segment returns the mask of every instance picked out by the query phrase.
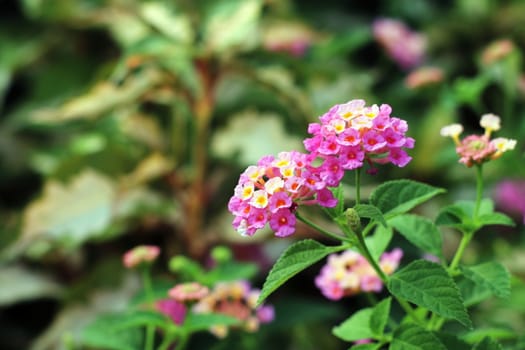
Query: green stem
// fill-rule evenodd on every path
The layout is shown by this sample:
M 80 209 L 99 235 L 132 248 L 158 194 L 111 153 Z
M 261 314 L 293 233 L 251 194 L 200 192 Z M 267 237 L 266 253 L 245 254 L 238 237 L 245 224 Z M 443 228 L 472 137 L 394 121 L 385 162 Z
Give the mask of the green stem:
M 376 261 L 372 256 L 367 246 L 363 236 L 361 232 L 356 233 L 356 234 L 358 241 L 358 245 L 359 249 L 366 259 L 374 269 L 384 284 L 386 285 L 388 281 L 388 278 Z
M 152 306 L 153 302 L 154 302 L 154 298 L 151 280 L 149 272 L 149 266 L 143 266 L 141 270 L 142 274 L 142 281 L 149 305 Z M 155 329 L 154 325 L 146 325 L 146 337 L 145 350 L 153 350 L 155 333 Z
M 474 234 L 473 230 L 472 232 L 466 232 L 464 233 L 457 250 L 449 266 L 448 270 L 451 275 L 454 275 L 457 268 L 462 257 L 467 246 L 470 242 Z
M 183 333 L 179 339 L 176 345 L 174 350 L 181 350 L 185 348 L 189 337 L 187 333 Z
M 468 232 L 463 232 L 463 236 L 461 240 L 457 250 L 449 266 L 448 270 L 450 274 L 454 275 L 457 268 L 467 246 L 470 242 L 474 235 L 475 231 L 466 231 Z M 483 191 L 483 183 L 482 168 L 482 164 L 478 164 L 476 167 L 476 198 L 474 210 L 472 219 L 475 221 L 478 217 L 482 199 Z
M 375 226 L 376 228 L 376 223 L 372 221 L 370 221 L 365 227 L 362 231 L 363 238 L 364 237 L 366 237 Z
M 352 241 L 348 238 L 344 236 L 339 235 L 326 230 L 308 219 L 304 217 L 298 212 L 294 213 L 298 219 L 304 223 L 318 231 L 323 234 L 333 239 L 340 241 L 346 242 L 350 242 Z
M 356 234 L 358 241 L 358 246 L 360 251 L 366 259 L 374 269 L 382 281 L 386 287 L 388 283 L 388 277 L 383 271 L 375 260 L 372 256 L 367 246 L 363 236 L 361 232 L 357 232 Z M 394 297 L 407 314 L 416 322 L 421 325 L 421 320 L 419 319 L 410 305 L 407 301 L 401 298 L 394 296 Z
M 483 193 L 483 183 L 482 168 L 482 164 L 478 164 L 476 167 L 476 196 L 475 209 L 473 215 L 473 219 L 476 219 L 479 213 L 479 210 Z
M 173 342 L 177 337 L 176 329 L 175 331 L 173 328 L 174 324 L 170 324 L 165 330 L 165 334 L 164 339 L 160 345 L 159 344 L 158 350 L 168 350 Z

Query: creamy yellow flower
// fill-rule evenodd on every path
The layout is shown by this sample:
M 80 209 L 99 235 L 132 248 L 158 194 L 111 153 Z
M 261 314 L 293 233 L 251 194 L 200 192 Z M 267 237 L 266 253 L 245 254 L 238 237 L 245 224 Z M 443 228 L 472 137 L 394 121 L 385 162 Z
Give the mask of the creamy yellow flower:
M 445 126 L 440 130 L 440 135 L 445 137 L 449 137 L 453 138 L 454 142 L 459 145 L 459 136 L 463 131 L 463 126 L 460 124 L 455 123 L 457 124 L 453 124 Z
M 499 116 L 489 113 L 491 114 L 486 114 L 482 115 L 480 122 L 480 124 L 485 130 L 485 135 L 490 136 L 491 132 L 499 130 L 501 127 L 501 120 Z

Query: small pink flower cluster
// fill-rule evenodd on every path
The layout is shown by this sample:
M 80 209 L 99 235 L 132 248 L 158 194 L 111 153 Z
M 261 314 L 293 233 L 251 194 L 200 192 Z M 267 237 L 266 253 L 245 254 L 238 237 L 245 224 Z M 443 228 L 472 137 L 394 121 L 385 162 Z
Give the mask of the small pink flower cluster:
M 321 179 L 331 186 L 337 186 L 344 174 L 344 170 L 352 170 L 362 167 L 364 162 L 384 164 L 389 162 L 400 167 L 405 166 L 411 159 L 404 150 L 404 148 L 414 148 L 415 139 L 405 136 L 408 126 L 407 122 L 401 119 L 390 116 L 392 109 L 388 104 L 366 106 L 365 101 L 358 99 L 334 106 L 326 113 L 320 117 L 321 123 L 313 123 L 309 125 L 308 132 L 314 136 L 304 141 L 305 148 L 312 154 L 324 159 L 323 167 L 325 171 L 321 173 Z M 373 174 L 377 171 L 373 166 L 369 172 Z
M 181 283 L 176 285 L 168 291 L 168 295 L 173 299 L 177 301 L 182 303 L 187 302 L 191 302 L 200 300 L 205 297 L 209 293 L 209 289 L 197 282 L 188 282 L 186 283 Z
M 169 299 L 163 299 L 156 302 L 156 307 L 158 311 L 167 316 L 170 317 L 175 324 L 180 325 L 184 323 L 189 306 L 197 302 L 209 294 L 209 289 L 197 282 L 187 282 L 185 283 L 181 283 L 176 285 L 168 291 Z
M 405 85 L 410 89 L 417 89 L 429 86 L 440 83 L 444 80 L 444 73 L 442 69 L 437 67 L 432 67 L 429 66 L 425 67 L 420 67 L 409 73 L 405 80 Z
M 139 245 L 128 251 L 123 255 L 123 263 L 126 268 L 134 268 L 142 264 L 149 264 L 153 262 L 157 258 L 160 253 L 159 247 L 150 245 Z
M 458 138 L 463 131 L 463 126 L 460 124 L 453 124 L 443 127 L 440 132 L 441 136 L 450 137 L 454 140 L 456 147 L 456 152 L 460 157 L 459 162 L 465 164 L 468 168 L 476 164 L 481 164 L 490 160 L 499 158 L 506 151 L 514 149 L 516 144 L 516 140 L 499 137 L 491 139 L 492 132 L 500 129 L 501 121 L 499 117 L 493 114 L 485 114 L 481 117 L 480 124 L 485 130 L 484 135 L 477 135 L 475 134 L 467 136 L 461 140 Z
M 327 207 L 334 207 L 338 203 L 332 193 L 327 187 L 327 182 L 322 180 L 322 174 L 330 170 L 312 166 L 313 157 L 297 152 L 281 152 L 277 158 L 270 156 L 263 157 L 255 166 L 250 166 L 241 174 L 239 182 L 234 191 L 234 196 L 229 200 L 228 208 L 236 216 L 232 224 L 240 234 L 250 236 L 263 227 L 269 222 L 270 228 L 275 231 L 276 236 L 283 237 L 292 234 L 295 230 L 296 219 L 294 213 L 298 204 L 309 205 L 317 204 Z
M 511 54 L 516 50 L 516 46 L 512 40 L 505 38 L 494 41 L 483 50 L 481 57 L 481 62 L 485 65 L 490 65 L 503 59 L 507 57 Z
M 416 66 L 422 62 L 424 58 L 427 44 L 424 36 L 411 30 L 402 22 L 392 19 L 385 18 L 377 19 L 373 24 L 373 34 L 376 40 L 386 50 L 390 57 L 394 60 L 404 69 L 408 69 Z
M 260 324 L 271 322 L 274 318 L 274 310 L 272 305 L 264 305 L 256 307 L 257 300 L 261 292 L 256 289 L 252 289 L 249 283 L 245 281 L 235 281 L 233 282 L 222 282 L 217 284 L 210 293 L 193 306 L 194 313 L 216 313 L 223 314 L 234 317 L 241 321 L 241 327 L 246 330 L 252 332 L 258 330 Z M 209 331 L 218 337 L 222 338 L 226 336 L 229 328 L 225 325 L 215 325 Z
M 363 256 L 353 250 L 348 250 L 340 254 L 333 254 L 328 257 L 327 264 L 322 268 L 320 274 L 315 278 L 315 283 L 325 297 L 332 300 L 338 300 L 346 296 L 351 296 L 363 292 L 379 292 L 382 288 L 382 281 L 373 268 Z M 389 252 L 385 253 L 380 257 L 379 265 L 382 271 L 388 275 L 392 274 L 398 267 L 403 254 L 401 249 L 397 248 Z

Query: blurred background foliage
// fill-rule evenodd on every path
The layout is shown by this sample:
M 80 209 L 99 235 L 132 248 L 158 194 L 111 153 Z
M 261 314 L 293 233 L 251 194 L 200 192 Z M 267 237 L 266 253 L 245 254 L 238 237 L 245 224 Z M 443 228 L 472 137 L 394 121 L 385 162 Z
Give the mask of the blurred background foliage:
M 234 233 L 226 206 L 240 172 L 263 155 L 301 148 L 307 125 L 334 104 L 361 97 L 369 103 L 389 103 L 397 115 L 409 121 L 410 135 L 416 139 L 413 162 L 404 169 L 383 168 L 377 176 L 365 179 L 366 186 L 373 186 L 388 178 L 408 177 L 448 188 L 447 200 L 473 197 L 473 172 L 458 164 L 452 143 L 438 135 L 441 126 L 461 121 L 469 132 L 478 130 L 479 115 L 490 112 L 502 116 L 503 126 L 498 135 L 518 139 L 518 149 L 486 167 L 488 191 L 502 178 L 524 179 L 523 140 L 525 133 L 525 80 L 522 57 L 525 44 L 525 2 L 518 0 L 376 0 L 372 1 L 212 0 L 104 0 L 3 0 L 0 15 L 0 257 L 0 349 L 55 349 L 75 341 L 78 331 L 100 311 L 121 308 L 137 288 L 137 282 L 121 268 L 120 254 L 137 244 L 156 244 L 162 248 L 164 261 L 179 253 L 204 262 L 210 249 L 217 244 L 230 244 L 239 260 L 255 260 L 262 268 L 260 278 L 288 241 L 271 239 L 271 233 L 247 240 Z M 300 291 L 294 305 L 284 301 L 281 321 L 265 331 L 272 333 L 276 349 L 338 348 L 326 320 L 341 317 L 340 309 L 324 304 L 312 285 L 313 270 L 285 289 L 291 295 Z M 425 56 L 413 67 L 403 67 L 391 57 L 372 32 L 373 21 L 385 17 L 399 20 L 425 37 Z M 487 255 L 500 257 L 517 276 L 525 277 L 522 224 L 512 231 L 497 231 L 481 238 L 467 258 L 480 261 Z M 508 310 L 525 305 L 525 294 L 515 294 L 506 305 L 483 304 L 478 319 L 484 322 L 505 322 Z M 431 83 L 411 84 L 407 78 L 424 65 L 437 68 L 442 76 Z M 269 341 L 264 335 L 243 339 L 245 350 Z M 293 317 L 298 311 L 309 307 L 318 317 Z M 513 327 L 525 327 L 525 318 L 512 319 Z M 316 235 L 302 227 L 294 237 Z M 422 208 L 434 217 L 435 206 Z M 525 291 L 518 278 L 515 291 Z M 353 307 L 350 302 L 343 313 L 347 314 Z M 456 244 L 452 233 L 449 244 Z

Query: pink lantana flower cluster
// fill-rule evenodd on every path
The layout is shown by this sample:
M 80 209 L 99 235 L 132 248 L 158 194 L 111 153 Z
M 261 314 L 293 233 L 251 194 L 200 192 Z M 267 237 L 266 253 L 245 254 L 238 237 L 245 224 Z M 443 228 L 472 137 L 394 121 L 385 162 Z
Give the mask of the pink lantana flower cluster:
M 332 300 L 338 300 L 344 297 L 354 295 L 363 292 L 380 292 L 383 286 L 382 281 L 368 261 L 360 254 L 352 250 L 348 250 L 340 254 L 333 254 L 328 257 L 327 264 L 323 266 L 319 274 L 315 279 L 315 283 L 325 297 Z M 403 254 L 402 249 L 396 248 L 389 252 L 383 253 L 379 261 L 379 265 L 382 271 L 388 275 L 392 274 L 398 267 Z
M 312 154 L 324 159 L 324 172 L 320 174 L 322 179 L 330 186 L 337 186 L 344 174 L 344 170 L 352 170 L 362 167 L 365 161 L 371 166 L 369 172 L 373 173 L 377 171 L 371 163 L 385 164 L 390 163 L 403 168 L 412 159 L 404 149 L 414 147 L 414 139 L 405 135 L 408 129 L 407 121 L 391 116 L 392 108 L 387 104 L 367 106 L 364 100 L 352 100 L 347 103 L 335 105 L 326 113 L 320 117 L 321 123 L 313 123 L 309 125 L 308 132 L 314 136 L 304 141 L 305 148 Z
M 188 282 L 182 283 L 176 285 L 168 291 L 169 298 L 160 300 L 156 302 L 156 309 L 163 314 L 171 318 L 175 324 L 180 325 L 184 323 L 189 308 L 194 304 L 208 295 L 209 289 L 197 282 Z
M 126 268 L 134 268 L 143 264 L 150 264 L 157 259 L 160 253 L 160 248 L 156 246 L 148 245 L 140 245 L 131 249 L 124 254 L 122 258 L 123 263 Z
M 239 182 L 234 191 L 234 196 L 229 200 L 228 208 L 236 216 L 232 224 L 240 234 L 251 236 L 259 229 L 263 228 L 267 223 L 277 236 L 284 237 L 292 234 L 295 230 L 296 219 L 294 212 L 298 204 L 307 205 L 318 204 L 325 207 L 333 207 L 338 203 L 332 193 L 327 187 L 327 182 L 321 178 L 321 174 L 326 171 L 321 167 L 312 166 L 312 156 L 293 151 L 280 153 L 277 158 L 270 156 L 263 157 L 255 166 L 250 166 L 241 174 Z
M 252 289 L 249 283 L 245 281 L 235 281 L 231 282 L 222 282 L 217 284 L 206 296 L 201 299 L 194 305 L 193 310 L 196 313 L 218 313 L 234 317 L 241 321 L 240 327 L 249 332 L 253 332 L 259 329 L 260 324 L 269 323 L 274 319 L 274 308 L 270 305 L 263 305 L 256 307 L 257 300 L 260 294 L 259 289 Z M 211 333 L 218 337 L 222 338 L 226 336 L 229 330 L 226 325 L 215 325 L 210 330 Z
M 343 104 L 336 105 L 320 117 L 320 123 L 309 124 L 308 131 L 312 136 L 303 142 L 308 153 L 301 153 L 297 151 L 281 152 L 277 157 L 265 156 L 255 165 L 250 166 L 242 173 L 228 205 L 229 211 L 234 214 L 233 226 L 242 235 L 251 236 L 268 224 L 278 238 L 294 234 L 296 222 L 295 211 L 299 205 L 319 205 L 325 207 L 335 207 L 337 202 L 329 188 L 338 186 L 346 171 L 360 168 L 366 163 L 370 165 L 369 173 L 373 174 L 378 171 L 373 165 L 391 163 L 402 168 L 412 160 L 405 150 L 414 147 L 414 139 L 405 135 L 408 129 L 407 121 L 391 116 L 392 108 L 387 104 L 367 106 L 364 100 L 353 100 Z
M 493 131 L 498 131 L 501 127 L 501 121 L 499 117 L 493 114 L 486 114 L 481 117 L 480 124 L 485 130 L 484 134 L 480 135 L 475 134 L 467 136 L 460 140 L 459 136 L 463 131 L 463 126 L 460 124 L 453 124 L 443 127 L 440 132 L 441 136 L 450 137 L 454 140 L 456 147 L 456 152 L 460 157 L 459 162 L 465 164 L 468 168 L 476 164 L 482 164 L 487 161 L 499 158 L 506 151 L 514 149 L 516 145 L 516 140 L 504 138 L 502 137 L 491 139 L 491 135 Z

